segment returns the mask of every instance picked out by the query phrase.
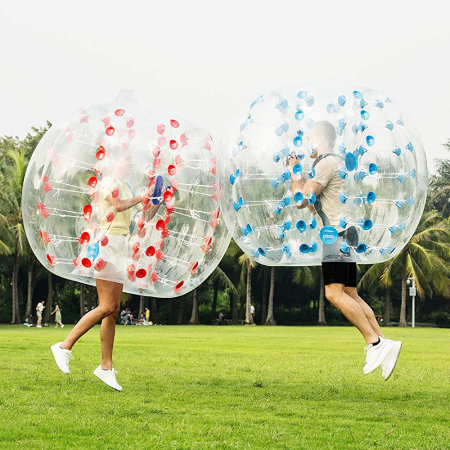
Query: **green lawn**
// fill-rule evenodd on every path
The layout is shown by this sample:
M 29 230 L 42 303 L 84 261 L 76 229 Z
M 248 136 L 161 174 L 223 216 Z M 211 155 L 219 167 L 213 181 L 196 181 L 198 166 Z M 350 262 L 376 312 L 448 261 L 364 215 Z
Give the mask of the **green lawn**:
M 123 392 L 114 392 L 91 374 L 100 361 L 99 326 L 87 334 L 75 347 L 69 376 L 63 375 L 54 363 L 49 345 L 63 339 L 69 329 L 35 328 L 0 326 L 0 448 L 70 448 L 245 449 L 250 448 L 273 449 L 383 448 L 398 449 L 450 448 L 450 329 L 387 329 L 389 337 L 403 340 L 404 345 L 396 371 L 387 383 L 382 379 L 380 370 L 365 377 L 362 372 L 364 358 L 362 338 L 352 327 L 267 327 L 196 326 L 117 327 L 115 365 Z

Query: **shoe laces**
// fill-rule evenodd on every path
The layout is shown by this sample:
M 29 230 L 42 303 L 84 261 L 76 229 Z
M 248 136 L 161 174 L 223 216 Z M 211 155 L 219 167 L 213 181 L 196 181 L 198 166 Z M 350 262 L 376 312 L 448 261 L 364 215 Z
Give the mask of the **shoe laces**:
M 72 359 L 73 355 L 72 357 L 72 352 L 68 351 L 67 351 L 65 352 L 64 353 L 64 360 L 66 364 L 69 364 L 70 359 Z

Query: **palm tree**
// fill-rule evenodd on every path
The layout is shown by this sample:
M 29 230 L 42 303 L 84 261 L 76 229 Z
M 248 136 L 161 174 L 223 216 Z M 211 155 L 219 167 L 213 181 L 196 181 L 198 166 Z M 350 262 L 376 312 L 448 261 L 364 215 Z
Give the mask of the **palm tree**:
M 246 302 L 245 325 L 254 325 L 253 317 L 251 313 L 251 276 L 253 268 L 257 267 L 257 263 L 251 258 L 246 254 L 244 254 L 239 257 L 239 263 L 242 267 L 241 278 L 241 282 L 243 279 L 246 272 Z
M 274 294 L 275 280 L 275 266 L 271 266 L 270 279 L 270 284 L 269 295 L 268 308 L 267 317 L 265 323 L 265 325 L 270 325 L 275 326 L 276 324 L 273 311 Z
M 239 321 L 238 301 L 241 295 L 243 288 L 244 282 L 243 278 L 244 268 L 236 265 L 236 261 L 243 253 L 239 246 L 238 246 L 232 238 L 225 254 L 220 263 L 218 269 L 231 281 L 221 285 L 224 287 L 230 287 L 229 291 L 231 296 L 231 308 L 232 324 L 238 325 Z
M 21 323 L 19 312 L 18 289 L 19 259 L 26 252 L 26 240 L 21 209 L 22 187 L 27 164 L 27 159 L 23 148 L 10 148 L 4 153 L 2 162 L 3 168 L 3 173 L 0 178 L 0 220 L 3 230 L 0 239 L 0 250 L 5 254 L 13 255 L 12 286 L 12 318 L 11 323 Z
M 80 318 L 84 315 L 85 309 L 85 298 L 84 300 L 85 294 L 85 285 L 82 283 L 80 283 L 80 298 L 79 296 L 80 304 Z
M 218 291 L 220 288 L 224 289 L 228 289 L 232 302 L 231 315 L 232 313 L 232 323 L 237 325 L 238 321 L 237 300 L 239 296 L 238 290 L 234 284 L 225 272 L 224 272 L 218 265 L 211 275 L 211 279 L 213 283 L 214 287 L 214 294 L 212 310 L 212 315 L 211 319 L 213 320 L 216 314 L 217 298 Z
M 433 208 L 439 211 L 443 217 L 448 218 L 450 215 L 450 159 L 441 159 L 436 161 L 436 173 L 431 179 L 429 193 L 429 199 Z M 450 150 L 450 140 L 446 145 L 447 149 Z
M 194 325 L 198 325 L 200 323 L 199 320 L 198 298 L 198 288 L 195 288 L 193 292 L 193 303 L 191 317 L 189 323 L 190 324 Z
M 447 262 L 450 257 L 450 234 L 448 225 L 436 211 L 424 213 L 413 236 L 407 245 L 394 257 L 386 262 L 372 266 L 363 276 L 357 288 L 366 287 L 380 281 L 385 288 L 392 286 L 394 275 L 400 275 L 402 284 L 401 291 L 400 326 L 406 326 L 406 282 L 409 277 L 415 276 L 417 292 L 419 297 L 432 296 L 433 292 L 446 298 L 450 298 L 450 270 Z
M 300 266 L 294 269 L 292 280 L 294 284 L 302 286 L 306 288 L 310 289 L 316 286 L 320 281 L 318 277 L 318 271 L 314 267 Z M 320 305 L 320 297 L 319 299 L 319 307 Z M 320 317 L 320 310 L 319 315 Z
M 268 300 L 267 296 L 268 290 L 268 285 L 267 281 L 271 279 L 268 275 L 269 266 L 261 266 L 260 271 L 259 269 L 257 281 L 262 284 L 262 292 L 261 313 L 262 311 L 261 318 L 261 324 L 265 324 L 267 319 Z
M 318 324 L 321 325 L 326 325 L 325 310 L 325 293 L 324 282 L 322 274 L 322 270 L 320 268 L 320 283 L 319 287 L 320 291 L 319 293 L 318 312 Z

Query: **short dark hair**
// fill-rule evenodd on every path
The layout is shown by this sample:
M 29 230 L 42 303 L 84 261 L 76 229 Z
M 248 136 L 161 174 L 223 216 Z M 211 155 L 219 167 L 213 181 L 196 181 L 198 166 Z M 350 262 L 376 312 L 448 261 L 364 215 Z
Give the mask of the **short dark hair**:
M 336 137 L 336 131 L 332 124 L 330 122 L 326 121 L 319 121 L 314 123 L 314 131 L 317 132 L 324 137 L 324 138 L 330 146 L 332 148 L 333 148 L 335 143 Z

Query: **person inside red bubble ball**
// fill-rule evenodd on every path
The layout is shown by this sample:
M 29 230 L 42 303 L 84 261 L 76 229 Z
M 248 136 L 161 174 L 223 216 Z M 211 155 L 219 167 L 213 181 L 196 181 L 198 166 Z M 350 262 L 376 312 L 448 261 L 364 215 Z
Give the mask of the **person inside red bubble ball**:
M 160 198 L 155 197 L 154 201 L 148 201 L 155 194 L 156 184 L 151 185 L 147 193 L 138 196 L 127 181 L 131 176 L 133 169 L 133 160 L 130 151 L 126 151 L 117 162 L 111 176 L 106 176 L 102 179 L 99 193 L 102 212 L 101 230 L 107 241 L 106 246 L 101 246 L 94 272 L 99 302 L 99 306 L 84 315 L 72 330 L 63 342 L 57 343 L 51 347 L 57 365 L 65 374 L 69 374 L 69 362 L 72 357 L 72 348 L 77 341 L 95 325 L 101 322 L 100 336 L 101 342 L 101 363 L 93 373 L 114 390 L 122 391 L 122 387 L 116 381 L 116 372 L 112 366 L 112 359 L 116 319 L 119 312 L 121 298 L 126 271 L 124 253 L 135 224 L 134 216 L 143 210 L 143 217 L 148 224 L 156 214 L 160 205 Z M 113 214 L 113 221 L 108 219 Z M 143 202 L 148 203 L 144 209 Z

